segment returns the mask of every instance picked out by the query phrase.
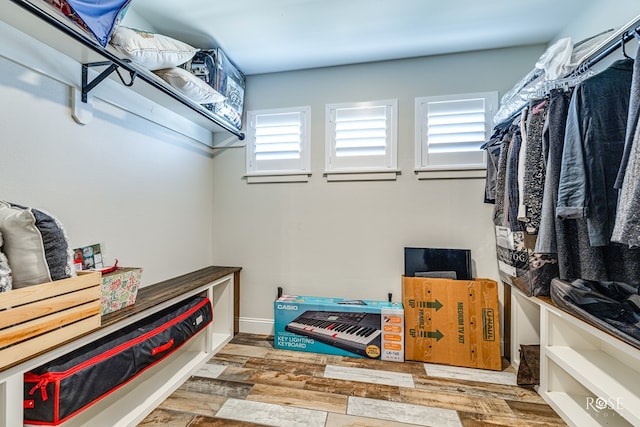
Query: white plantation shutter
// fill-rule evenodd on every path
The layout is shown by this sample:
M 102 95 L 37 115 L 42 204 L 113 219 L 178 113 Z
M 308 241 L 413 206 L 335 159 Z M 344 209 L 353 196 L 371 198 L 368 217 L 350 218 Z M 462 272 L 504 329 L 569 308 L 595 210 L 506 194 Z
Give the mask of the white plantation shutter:
M 497 103 L 497 92 L 438 97 L 416 98 L 416 169 L 449 169 L 482 168 L 486 167 L 485 158 L 485 152 L 479 148 L 490 136 L 492 119 Z
M 299 159 L 301 150 L 301 113 L 297 112 L 290 113 L 270 114 L 255 116 L 255 134 L 256 156 L 256 161 L 270 160 Z
M 309 123 L 310 107 L 301 107 L 300 108 L 254 111 L 248 112 L 247 174 L 258 173 L 307 172 L 309 168 Z
M 429 151 L 434 153 L 441 152 L 457 152 L 478 150 L 485 140 L 486 129 L 485 116 L 485 99 L 478 99 L 467 100 L 434 102 L 427 104 L 427 137 Z
M 375 107 L 353 108 L 344 108 L 336 109 L 335 114 L 335 124 L 336 156 L 362 156 L 366 155 L 377 156 L 385 156 L 387 133 L 387 109 L 384 105 Z
M 327 123 L 326 171 L 334 171 L 383 170 L 396 168 L 397 100 L 388 100 L 365 103 L 337 104 L 326 105 Z

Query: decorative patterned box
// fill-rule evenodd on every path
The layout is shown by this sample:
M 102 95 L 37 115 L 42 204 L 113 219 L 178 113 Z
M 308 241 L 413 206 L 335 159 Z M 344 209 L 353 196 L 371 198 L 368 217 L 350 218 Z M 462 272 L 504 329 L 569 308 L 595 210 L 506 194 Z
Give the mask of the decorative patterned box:
M 143 268 L 123 267 L 109 273 L 103 274 L 101 285 L 102 290 L 101 305 L 101 316 L 126 307 L 135 303 L 140 283 Z

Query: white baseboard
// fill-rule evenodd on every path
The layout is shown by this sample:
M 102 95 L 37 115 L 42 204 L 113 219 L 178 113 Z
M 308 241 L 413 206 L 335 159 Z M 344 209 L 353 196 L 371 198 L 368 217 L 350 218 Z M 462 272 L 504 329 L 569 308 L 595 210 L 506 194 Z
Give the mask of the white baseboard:
M 244 333 L 270 335 L 274 334 L 274 319 L 249 318 L 245 317 L 239 317 L 239 332 Z

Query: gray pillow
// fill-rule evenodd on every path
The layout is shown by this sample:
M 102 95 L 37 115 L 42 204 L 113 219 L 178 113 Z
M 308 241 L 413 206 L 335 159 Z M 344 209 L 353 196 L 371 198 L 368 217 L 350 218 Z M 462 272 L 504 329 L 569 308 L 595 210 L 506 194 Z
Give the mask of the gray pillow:
M 52 216 L 42 211 L 14 204 L 4 201 L 0 201 L 0 232 L 3 236 L 4 242 L 3 250 L 11 267 L 12 281 L 12 287 L 15 289 L 56 280 L 64 279 L 75 276 L 72 253 L 68 244 L 65 232 L 60 223 Z
M 11 272 L 6 255 L 2 252 L 2 248 L 3 244 L 2 234 L 0 232 L 0 292 L 6 292 L 12 289 L 12 281 Z

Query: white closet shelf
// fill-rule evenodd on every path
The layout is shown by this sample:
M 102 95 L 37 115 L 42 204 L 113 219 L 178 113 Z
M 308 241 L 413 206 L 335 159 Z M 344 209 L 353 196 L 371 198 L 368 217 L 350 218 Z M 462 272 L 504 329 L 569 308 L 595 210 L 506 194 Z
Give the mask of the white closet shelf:
M 547 397 L 552 407 L 560 414 L 562 414 L 565 420 L 570 420 L 570 425 L 574 425 L 582 427 L 599 427 L 603 426 L 616 427 L 626 427 L 631 426 L 621 417 L 617 416 L 611 411 L 603 411 L 596 416 L 592 413 L 586 412 L 584 406 L 585 396 L 570 394 L 565 392 L 556 391 L 547 393 Z
M 637 348 L 589 324 L 543 300 L 538 300 L 540 304 L 541 357 L 540 364 L 540 384 L 539 393 L 562 417 L 568 424 L 575 427 L 592 426 L 640 426 L 640 415 L 637 410 L 640 405 L 640 353 Z
M 629 367 L 625 368 L 620 362 L 617 370 L 610 370 L 612 356 L 600 350 L 577 349 L 560 346 L 549 346 L 547 350 L 547 356 L 584 386 L 594 393 L 598 397 L 606 399 L 618 399 L 622 404 L 618 410 L 619 414 L 628 420 L 634 425 L 640 425 L 640 416 L 637 412 L 637 408 L 640 408 L 640 374 Z
M 244 134 L 222 118 L 213 114 L 204 107 L 190 100 L 174 89 L 150 71 L 126 61 L 112 46 L 103 47 L 91 39 L 78 28 L 73 23 L 42 0 L 35 2 L 27 0 L 11 0 L 0 3 L 0 19 L 9 25 L 65 55 L 83 65 L 108 61 L 128 72 L 123 73 L 125 81 L 130 73 L 136 73 L 136 78 L 130 89 L 151 101 L 182 116 L 193 123 L 214 133 L 230 133 L 243 140 Z M 80 66 L 78 66 L 78 76 L 82 75 Z

